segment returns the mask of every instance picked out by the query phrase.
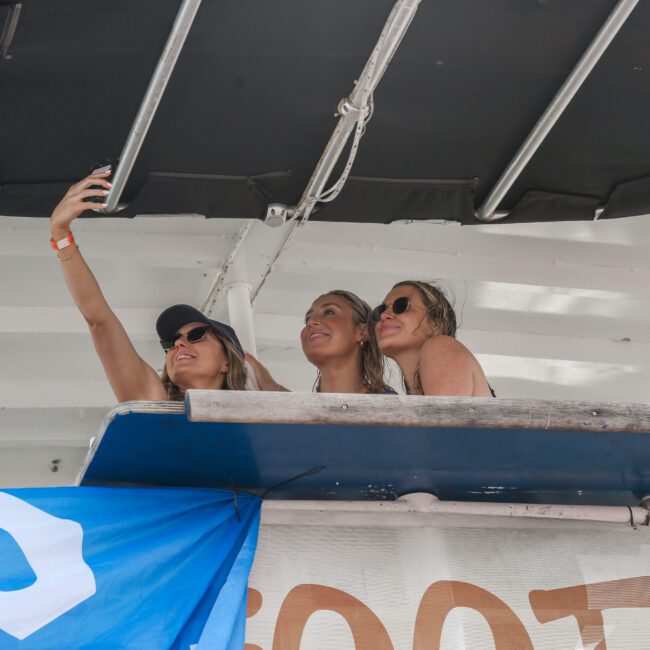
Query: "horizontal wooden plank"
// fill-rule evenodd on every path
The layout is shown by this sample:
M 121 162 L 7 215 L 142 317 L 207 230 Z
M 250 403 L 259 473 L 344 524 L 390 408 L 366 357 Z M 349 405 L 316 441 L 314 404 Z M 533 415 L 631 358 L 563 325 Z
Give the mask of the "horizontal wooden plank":
M 381 425 L 419 427 L 482 428 L 637 432 L 650 433 L 650 404 L 591 402 L 574 402 L 542 400 L 517 400 L 482 398 L 459 398 L 416 396 L 338 394 L 249 393 L 232 391 L 189 390 L 186 397 L 188 417 L 193 422 L 229 422 L 293 424 Z

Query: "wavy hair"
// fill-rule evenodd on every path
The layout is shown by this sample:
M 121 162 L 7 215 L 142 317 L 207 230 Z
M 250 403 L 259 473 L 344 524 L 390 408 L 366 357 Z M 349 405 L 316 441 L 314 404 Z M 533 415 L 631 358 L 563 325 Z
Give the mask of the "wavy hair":
M 435 283 L 416 280 L 407 280 L 396 283 L 393 288 L 404 286 L 411 286 L 417 289 L 423 301 L 427 314 L 428 320 L 432 327 L 432 336 L 443 335 L 456 338 L 457 324 L 456 314 L 451 301 L 440 286 Z M 423 394 L 419 368 L 419 363 L 415 374 L 413 387 L 408 386 L 405 378 L 402 379 L 404 390 L 409 394 Z
M 415 280 L 407 280 L 396 283 L 393 288 L 401 286 L 411 286 L 416 288 L 420 294 L 427 312 L 428 319 L 432 326 L 434 335 L 444 335 L 455 338 L 457 329 L 457 320 L 455 311 L 451 301 L 440 286 L 435 283 Z
M 360 370 L 362 381 L 371 393 L 383 393 L 387 391 L 393 392 L 392 388 L 384 381 L 384 373 L 385 369 L 384 356 L 379 350 L 373 325 L 371 320 L 372 310 L 368 304 L 354 293 L 344 290 L 333 290 L 322 294 L 319 298 L 330 295 L 340 297 L 351 308 L 355 324 L 365 326 L 367 333 L 367 340 L 361 345 L 360 364 Z M 314 387 L 315 392 L 320 392 L 320 372 L 319 370 Z
M 244 364 L 244 359 L 240 352 L 230 340 L 225 337 L 222 337 L 212 329 L 211 330 L 216 338 L 221 344 L 226 354 L 228 365 L 223 390 L 245 390 L 246 380 L 247 376 Z M 173 383 L 167 371 L 166 362 L 160 375 L 161 379 L 167 393 L 169 401 L 184 401 L 184 392 L 180 387 Z

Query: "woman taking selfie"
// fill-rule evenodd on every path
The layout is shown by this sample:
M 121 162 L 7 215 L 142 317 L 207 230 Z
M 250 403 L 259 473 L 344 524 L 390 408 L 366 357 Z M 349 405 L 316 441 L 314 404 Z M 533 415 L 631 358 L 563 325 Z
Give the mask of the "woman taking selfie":
M 176 305 L 167 309 L 159 316 L 156 327 L 165 355 L 162 377 L 138 355 L 122 325 L 106 301 L 95 278 L 85 262 L 71 232 L 71 223 L 85 210 L 102 208 L 104 203 L 88 203 L 89 199 L 105 199 L 111 185 L 106 178 L 111 172 L 89 176 L 72 186 L 51 215 L 51 244 L 57 253 L 66 283 L 75 303 L 88 324 L 96 350 L 115 395 L 118 401 L 145 400 L 181 400 L 187 388 L 245 389 L 246 377 L 243 362 L 243 350 L 234 330 L 227 325 L 211 320 L 189 305 Z
M 395 393 L 384 381 L 384 360 L 378 349 L 370 323 L 371 309 L 367 303 L 351 292 L 340 290 L 333 290 L 317 298 L 306 313 L 304 326 L 299 336 L 305 356 L 319 370 L 314 388 L 316 392 L 333 393 Z M 286 390 L 275 381 L 265 367 L 248 354 L 247 358 L 254 367 L 260 388 L 264 390 Z
M 382 304 L 373 310 L 373 318 L 378 345 L 381 352 L 396 361 L 403 375 L 404 386 L 408 394 L 425 395 L 486 397 L 495 396 L 477 360 L 467 348 L 456 340 L 456 317 L 453 307 L 442 291 L 433 284 L 411 280 L 397 283 L 388 294 Z

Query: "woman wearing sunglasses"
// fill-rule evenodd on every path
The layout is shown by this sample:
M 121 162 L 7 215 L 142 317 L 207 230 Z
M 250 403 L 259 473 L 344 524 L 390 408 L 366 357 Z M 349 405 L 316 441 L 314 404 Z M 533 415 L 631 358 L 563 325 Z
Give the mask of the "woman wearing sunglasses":
M 246 377 L 243 362 L 243 350 L 234 330 L 227 325 L 209 319 L 196 309 L 187 305 L 176 305 L 165 310 L 158 319 L 156 326 L 165 355 L 165 361 L 162 377 L 138 355 L 122 325 L 106 301 L 95 278 L 85 262 L 70 230 L 71 223 L 85 210 L 101 208 L 102 204 L 87 202 L 93 198 L 104 199 L 111 185 L 106 179 L 107 173 L 89 176 L 72 186 L 55 209 L 51 217 L 51 243 L 60 261 L 65 280 L 76 305 L 88 323 L 95 347 L 111 386 L 118 401 L 145 400 L 181 400 L 187 388 L 245 389 Z
M 342 290 L 333 290 L 317 298 L 306 313 L 304 326 L 300 334 L 301 343 L 305 357 L 319 369 L 314 387 L 316 392 L 359 393 L 394 393 L 393 389 L 384 382 L 384 360 L 378 349 L 370 321 L 371 310 L 368 304 L 353 293 Z M 255 369 L 257 380 L 262 390 L 286 390 L 275 381 L 266 368 L 248 354 L 247 359 Z
M 425 395 L 486 397 L 495 396 L 477 360 L 467 348 L 455 339 L 456 331 L 456 317 L 453 307 L 442 291 L 433 284 L 411 280 L 397 283 L 388 294 L 382 304 L 373 310 L 373 319 L 379 348 L 382 353 L 395 360 L 401 369 L 405 389 L 408 394 Z

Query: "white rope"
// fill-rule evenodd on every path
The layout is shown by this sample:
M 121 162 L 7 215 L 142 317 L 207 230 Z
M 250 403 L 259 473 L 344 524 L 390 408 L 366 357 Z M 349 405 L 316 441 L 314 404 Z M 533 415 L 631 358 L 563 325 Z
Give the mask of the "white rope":
M 379 51 L 379 43 L 374 51 L 369 67 L 367 78 L 361 81 L 364 83 L 364 90 L 362 91 L 360 105 L 358 109 L 359 113 L 353 140 L 347 162 L 339 178 L 333 186 L 323 192 L 314 199 L 314 202 L 331 202 L 339 195 L 349 175 L 358 151 L 361 138 L 365 135 L 366 126 L 372 117 L 374 110 L 374 103 L 373 96 L 370 90 L 373 75 Z

